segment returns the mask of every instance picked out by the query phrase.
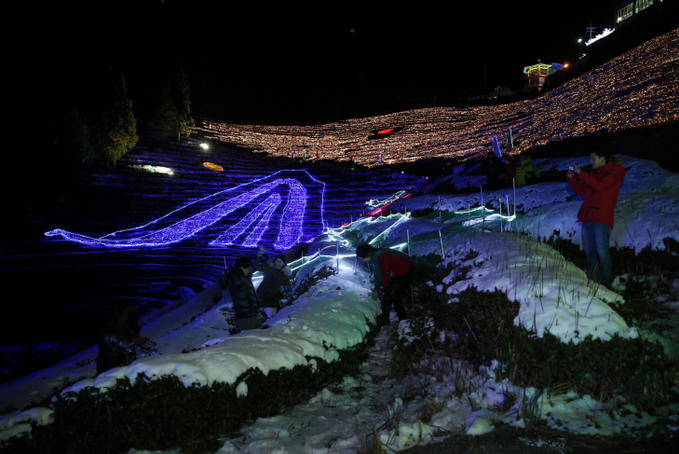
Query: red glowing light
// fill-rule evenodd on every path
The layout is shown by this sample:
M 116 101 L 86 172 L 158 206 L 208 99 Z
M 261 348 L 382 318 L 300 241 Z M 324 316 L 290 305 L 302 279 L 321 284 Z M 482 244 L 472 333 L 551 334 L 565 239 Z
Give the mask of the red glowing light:
M 368 138 L 370 140 L 376 139 L 380 139 L 391 136 L 403 130 L 405 127 L 391 127 L 388 128 L 372 130 Z

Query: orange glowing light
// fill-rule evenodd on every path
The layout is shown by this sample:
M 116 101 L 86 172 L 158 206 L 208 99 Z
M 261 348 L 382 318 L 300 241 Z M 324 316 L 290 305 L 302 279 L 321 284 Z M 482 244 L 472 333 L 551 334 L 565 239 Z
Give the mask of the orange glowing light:
M 209 162 L 203 162 L 202 165 L 206 168 L 215 172 L 222 172 L 224 171 L 223 167 L 217 164 Z

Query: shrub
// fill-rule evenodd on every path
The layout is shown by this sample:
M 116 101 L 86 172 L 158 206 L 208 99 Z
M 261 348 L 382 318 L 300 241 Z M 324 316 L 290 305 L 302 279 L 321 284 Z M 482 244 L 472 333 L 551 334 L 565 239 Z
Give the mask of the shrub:
M 30 437 L 14 438 L 0 446 L 1 451 L 15 454 L 28 453 L 125 453 L 132 448 L 150 450 L 163 450 L 179 448 L 185 453 L 215 452 L 221 446 L 217 437 L 236 434 L 243 425 L 251 423 L 259 417 L 270 417 L 285 408 L 303 402 L 328 385 L 341 380 L 343 376 L 357 374 L 361 363 L 367 358 L 366 348 L 372 341 L 371 333 L 364 343 L 340 352 L 340 360 L 330 363 L 315 357 L 317 368 L 314 372 L 310 366 L 297 366 L 290 370 L 286 369 L 271 371 L 266 376 L 258 369 L 249 369 L 233 384 L 215 383 L 211 386 L 184 386 L 175 375 L 151 380 L 141 374 L 132 386 L 129 380 L 119 380 L 117 384 L 103 393 L 96 389 L 87 389 L 77 393 L 77 399 L 58 397 L 54 403 L 55 421 L 49 426 L 34 426 Z M 240 381 L 247 381 L 248 396 L 237 397 L 235 390 Z
M 418 289 L 420 297 L 428 302 L 420 313 L 411 318 L 412 330 L 416 335 L 416 341 L 399 344 L 392 366 L 391 375 L 422 372 L 422 368 L 435 363 L 421 360 L 442 355 L 467 362 L 474 367 L 487 366 L 496 358 L 502 366 L 497 372 L 498 379 L 507 378 L 516 385 L 548 389 L 570 390 L 591 395 L 604 401 L 618 394 L 639 408 L 651 410 L 676 398 L 671 391 L 677 372 L 675 366 L 669 362 L 659 344 L 642 339 L 623 339 L 616 336 L 606 343 L 589 337 L 577 344 L 561 342 L 558 338 L 548 333 L 539 339 L 534 333 L 512 324 L 519 311 L 519 303 L 508 300 L 506 294 L 497 290 L 481 292 L 472 287 L 457 295 L 457 302 L 448 303 L 449 296 L 437 292 L 432 286 L 419 284 Z M 435 376 L 441 371 L 430 371 Z
M 619 276 L 624 288 L 620 293 L 626 303 L 613 305 L 614 310 L 619 313 L 630 326 L 659 319 L 668 319 L 670 314 L 668 309 L 657 297 L 673 293 L 672 284 L 679 276 L 679 255 L 674 255 L 679 248 L 679 244 L 670 238 L 663 239 L 665 250 L 652 250 L 649 245 L 637 254 L 630 247 L 610 248 L 614 276 Z M 576 245 L 569 240 L 560 238 L 556 230 L 553 235 L 545 242 L 553 247 L 563 255 L 566 259 L 582 269 L 586 269 L 586 258 L 584 252 Z M 647 277 L 654 276 L 653 280 Z
M 305 293 L 314 285 L 324 279 L 335 274 L 336 274 L 336 269 L 328 264 L 322 267 L 311 274 L 307 274 L 300 277 L 299 272 L 295 279 L 296 279 L 294 287 L 285 305 L 288 306 L 293 304 L 299 297 Z

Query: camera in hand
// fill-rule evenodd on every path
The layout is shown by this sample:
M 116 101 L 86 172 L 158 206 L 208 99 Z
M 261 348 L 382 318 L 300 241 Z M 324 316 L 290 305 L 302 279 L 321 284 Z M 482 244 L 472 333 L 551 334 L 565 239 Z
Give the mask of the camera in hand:
M 573 165 L 569 165 L 568 167 L 568 171 L 569 170 L 573 171 L 574 170 L 574 166 Z

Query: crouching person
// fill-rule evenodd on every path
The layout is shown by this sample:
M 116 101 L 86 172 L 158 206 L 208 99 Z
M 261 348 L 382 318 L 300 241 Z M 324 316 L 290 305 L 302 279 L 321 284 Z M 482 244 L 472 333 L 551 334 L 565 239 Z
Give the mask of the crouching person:
M 156 343 L 147 338 L 140 335 L 141 329 L 138 322 L 138 309 L 133 302 L 127 301 L 118 305 L 104 323 L 100 335 L 99 350 L 97 360 L 97 375 L 113 368 L 129 365 L 140 356 L 146 356 L 151 353 Z
M 389 324 L 389 315 L 392 305 L 400 321 L 407 318 L 403 303 L 404 295 L 409 291 L 414 272 L 414 265 L 410 257 L 402 252 L 386 248 L 377 249 L 367 243 L 357 247 L 356 254 L 359 259 L 369 264 L 373 271 L 374 281 L 374 288 L 370 295 L 375 300 L 381 295 L 382 314 L 377 319 L 378 326 Z
M 226 270 L 224 274 L 219 278 L 220 285 L 224 290 L 228 290 L 231 297 L 236 318 L 236 326 L 239 332 L 245 330 L 255 329 L 260 327 L 264 320 L 260 316 L 260 307 L 259 300 L 252 281 L 252 272 L 253 262 L 249 257 L 241 256 L 235 260 L 234 266 Z

